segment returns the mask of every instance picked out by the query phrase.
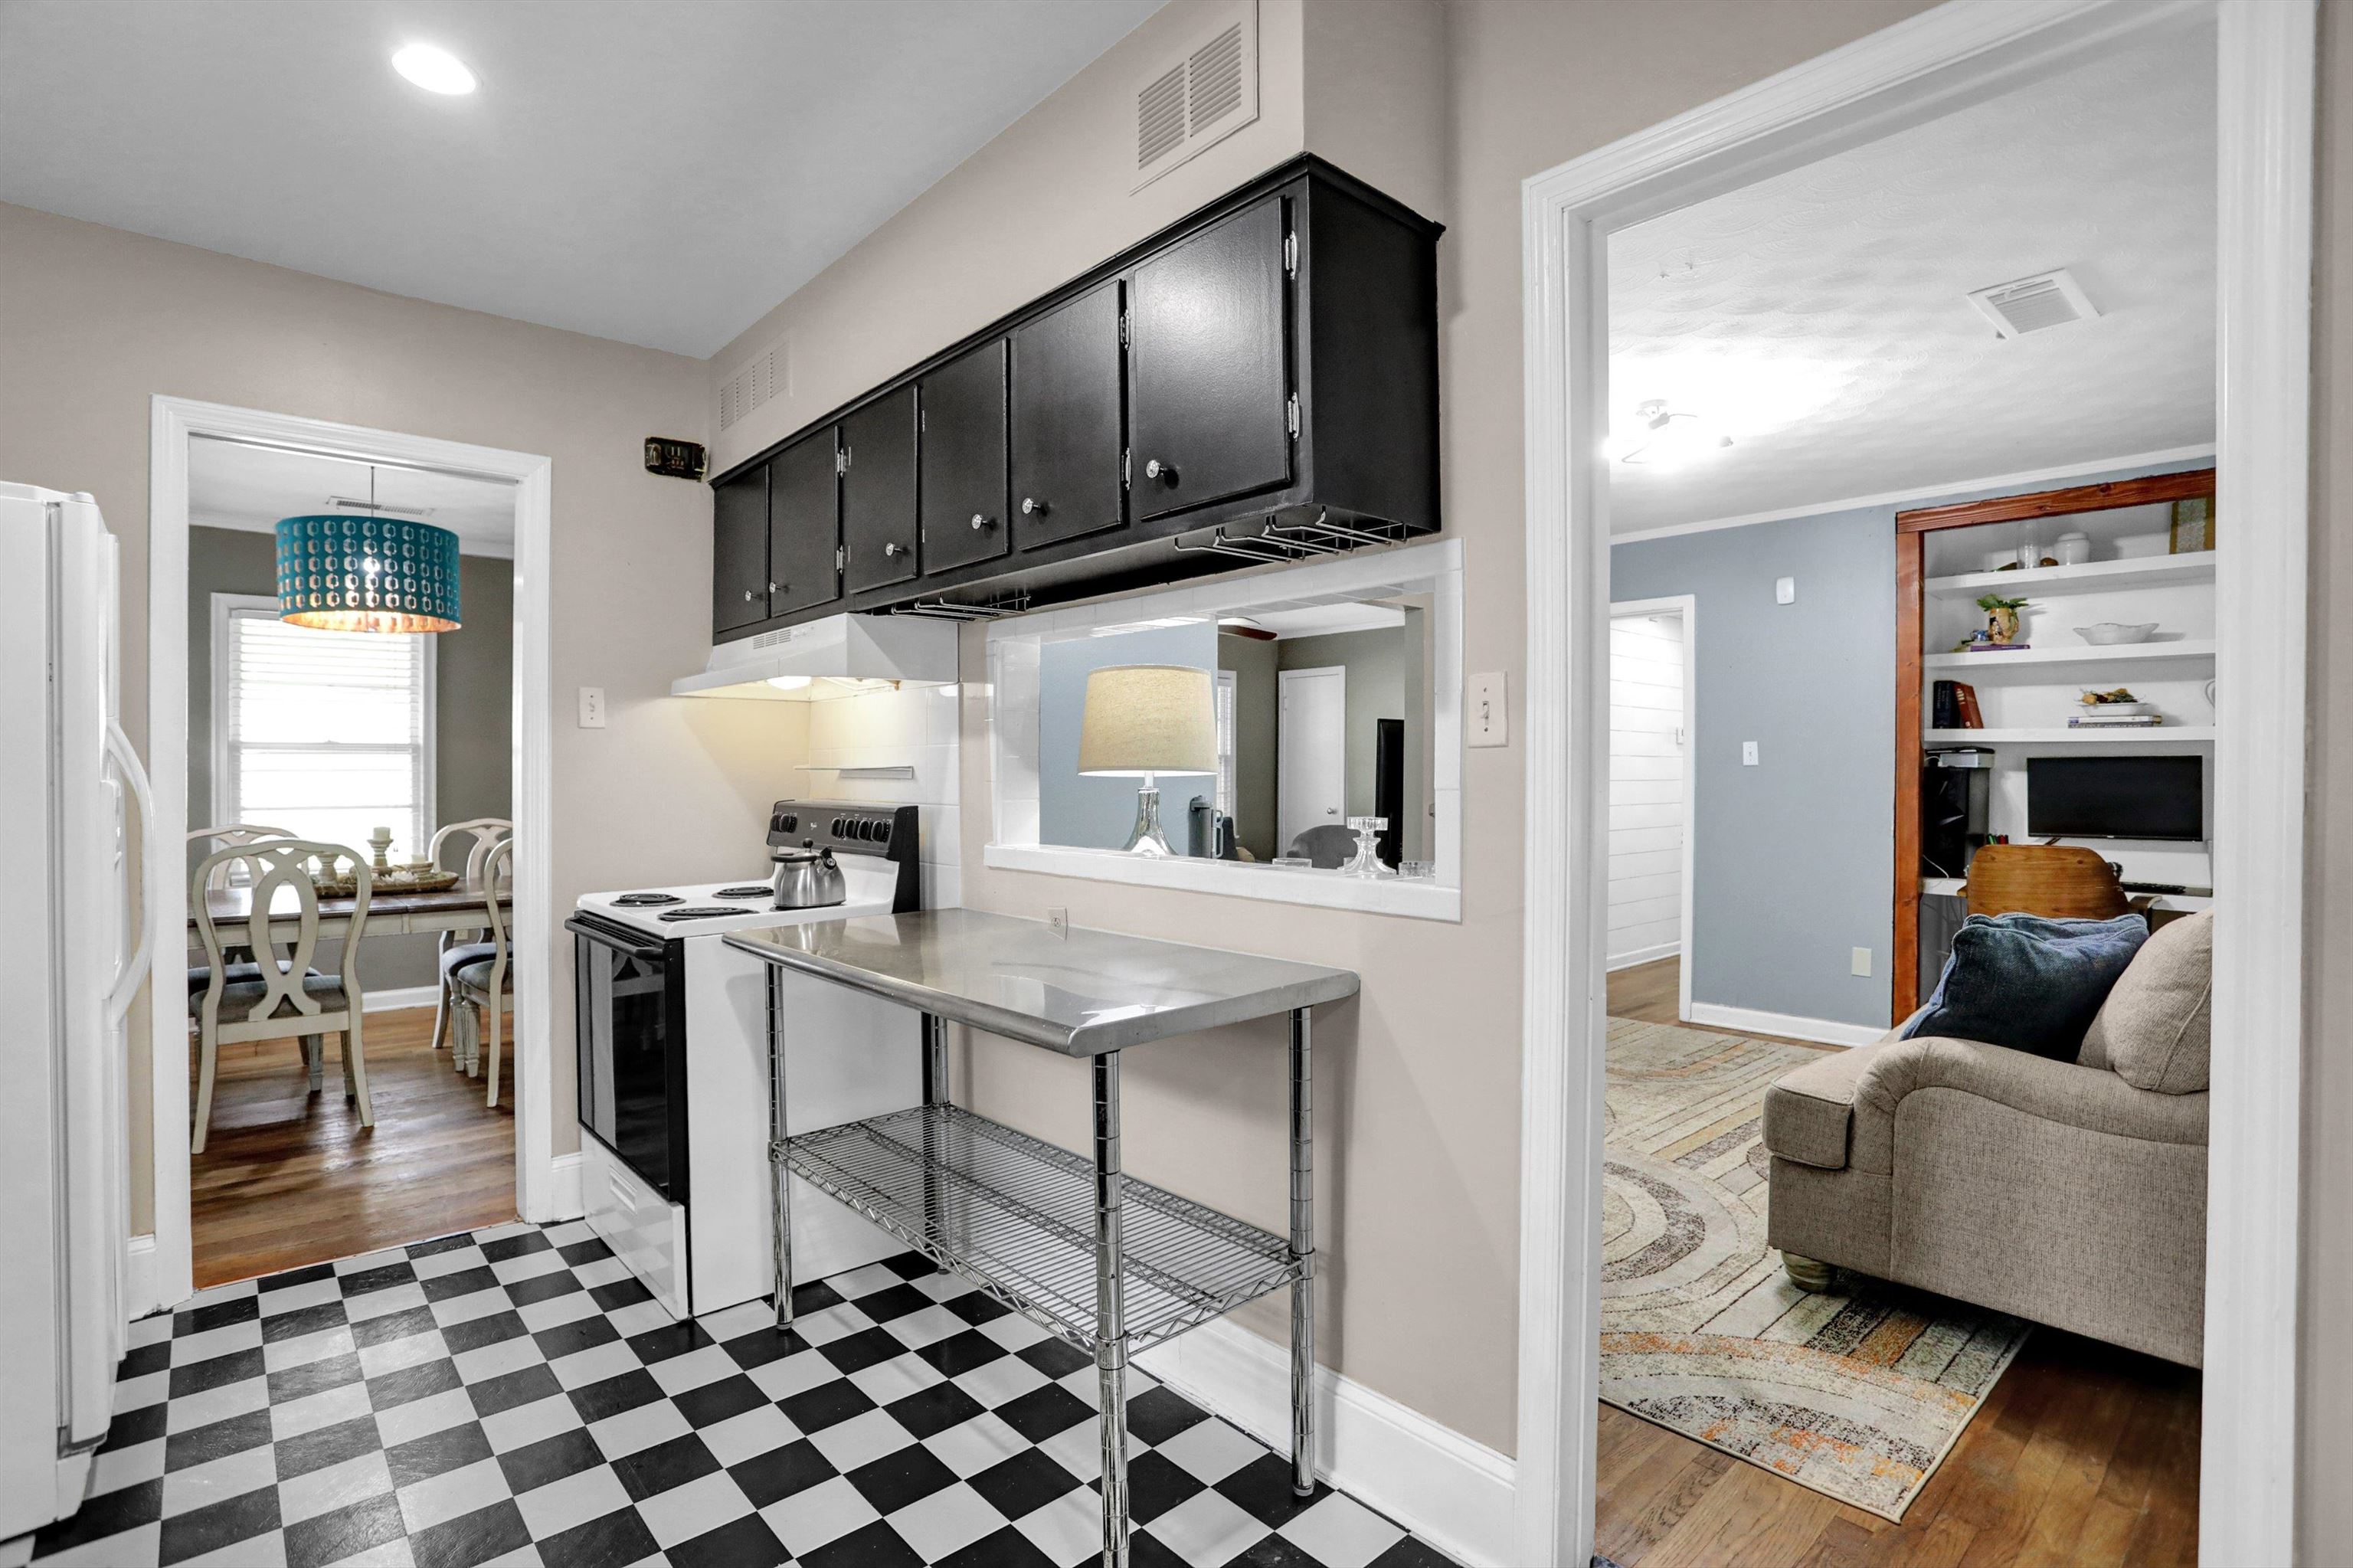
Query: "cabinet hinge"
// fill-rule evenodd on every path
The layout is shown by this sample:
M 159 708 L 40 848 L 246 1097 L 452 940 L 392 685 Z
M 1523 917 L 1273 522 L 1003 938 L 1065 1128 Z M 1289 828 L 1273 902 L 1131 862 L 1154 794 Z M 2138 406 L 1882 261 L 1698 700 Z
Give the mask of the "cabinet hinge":
M 851 455 L 849 447 L 844 446 L 837 450 L 836 471 L 838 476 L 845 474 L 850 466 Z
M 838 546 L 835 554 L 837 574 L 842 572 L 846 567 L 847 550 L 845 546 Z
M 1132 340 L 1132 313 L 1123 308 L 1119 319 L 1120 341 L 1123 348 L 1129 346 Z
M 1295 440 L 1299 436 L 1301 428 L 1301 418 L 1299 399 L 1296 394 L 1292 394 L 1287 400 L 1287 427 L 1290 437 Z
M 1286 232 L 1284 246 L 1284 270 L 1287 276 L 1296 278 L 1298 249 L 1295 230 Z
M 1130 449 L 1123 449 L 1122 466 L 1122 484 L 1124 490 L 1130 488 L 1131 458 L 1132 453 Z

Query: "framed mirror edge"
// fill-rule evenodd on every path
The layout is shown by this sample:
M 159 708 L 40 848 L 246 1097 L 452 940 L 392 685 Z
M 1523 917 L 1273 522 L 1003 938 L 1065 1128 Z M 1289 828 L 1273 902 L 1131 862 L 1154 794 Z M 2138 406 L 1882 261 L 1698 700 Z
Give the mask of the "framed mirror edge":
M 1044 609 L 993 621 L 987 625 L 990 827 L 982 863 L 991 867 L 1459 923 L 1461 912 L 1462 723 L 1462 546 L 1444 537 L 1367 554 L 1332 557 Z M 1040 653 L 1045 643 L 1178 620 L 1207 619 L 1282 606 L 1358 600 L 1370 594 L 1429 596 L 1430 620 L 1432 878 L 1371 879 L 1337 872 L 1182 856 L 1157 860 L 1113 850 L 1040 842 L 1038 747 Z

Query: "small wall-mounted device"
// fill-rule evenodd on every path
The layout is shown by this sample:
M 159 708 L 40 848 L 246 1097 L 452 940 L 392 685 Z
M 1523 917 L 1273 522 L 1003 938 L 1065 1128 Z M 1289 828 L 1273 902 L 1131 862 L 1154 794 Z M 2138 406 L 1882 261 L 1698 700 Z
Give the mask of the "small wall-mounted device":
M 707 450 L 702 444 L 671 438 L 648 437 L 645 440 L 645 465 L 648 471 L 659 475 L 698 482 L 704 478 L 707 469 Z
M 1796 596 L 1795 580 L 1793 577 L 1778 577 L 1775 584 L 1775 599 L 1777 603 L 1785 605 L 1794 603 Z

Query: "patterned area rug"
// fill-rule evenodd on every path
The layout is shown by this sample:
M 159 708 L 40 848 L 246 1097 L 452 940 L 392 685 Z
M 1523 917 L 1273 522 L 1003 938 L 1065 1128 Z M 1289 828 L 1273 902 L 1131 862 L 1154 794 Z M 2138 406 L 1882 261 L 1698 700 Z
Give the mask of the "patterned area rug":
M 1791 1286 L 1765 1241 L 1768 1160 L 1760 1138 L 1766 1087 L 1818 1052 L 1736 1034 L 1611 1018 L 1608 1051 L 1601 1396 L 1606 1402 L 1887 1520 L 1899 1520 L 2021 1346 L 2030 1326 L 2007 1316 L 1840 1271 L 1835 1291 L 1809 1295 Z

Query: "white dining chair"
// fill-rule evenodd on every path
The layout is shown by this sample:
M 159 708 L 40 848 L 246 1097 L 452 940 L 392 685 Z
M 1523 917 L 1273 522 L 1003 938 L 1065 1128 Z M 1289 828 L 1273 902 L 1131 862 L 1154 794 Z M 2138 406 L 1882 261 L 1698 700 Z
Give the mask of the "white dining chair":
M 338 844 L 286 838 L 232 846 L 207 856 L 194 874 L 193 904 L 209 972 L 201 993 L 192 989 L 188 1003 L 197 1026 L 198 1086 L 193 1118 L 191 1153 L 203 1153 L 207 1139 L 219 1044 L 293 1036 L 301 1042 L 313 1092 L 323 1084 L 323 1035 L 331 1030 L 342 1034 L 346 1097 L 356 1100 L 362 1127 L 375 1124 L 363 1045 L 364 995 L 357 965 L 372 888 L 372 870 L 356 851 Z M 343 859 L 354 867 L 355 889 L 338 974 L 325 975 L 311 966 L 320 941 L 320 895 L 311 875 L 313 857 L 330 866 Z M 252 868 L 249 913 L 242 919 L 216 918 L 204 894 L 217 863 L 243 857 Z M 282 958 L 271 941 L 273 906 L 281 888 L 293 893 L 294 913 L 298 929 Z M 224 956 L 228 945 L 267 957 L 256 963 L 230 964 Z
M 459 886 L 469 892 L 483 888 L 482 864 L 497 843 L 512 836 L 513 824 L 509 819 L 485 817 L 444 825 L 433 835 L 428 854 L 435 866 L 440 866 L 445 845 L 462 833 L 470 836 Z M 438 983 L 436 1016 L 429 1051 L 440 1050 L 448 1033 L 453 999 L 451 976 L 457 969 L 491 955 L 491 944 L 481 941 L 481 929 L 443 932 L 439 939 L 437 964 Z
M 499 883 L 511 875 L 513 840 L 501 840 L 489 853 L 483 866 L 485 902 L 491 937 L 489 955 L 461 965 L 450 971 L 450 982 L 459 1009 L 458 1044 L 453 1052 L 470 1075 L 485 1071 L 480 1050 L 486 1019 L 490 1042 L 487 1105 L 495 1108 L 499 1099 L 503 1014 L 512 1010 L 513 999 L 506 913 L 495 895 Z
M 238 823 L 206 827 L 187 833 L 189 844 L 212 844 L 227 847 L 292 836 L 290 830 L 252 823 Z M 201 894 L 227 891 L 235 886 L 250 884 L 250 870 L 240 857 L 220 857 L 210 875 L 202 885 Z M 192 993 L 209 982 L 210 969 L 191 965 L 187 981 Z M 230 963 L 249 962 L 252 955 L 234 946 L 227 950 L 227 959 Z

